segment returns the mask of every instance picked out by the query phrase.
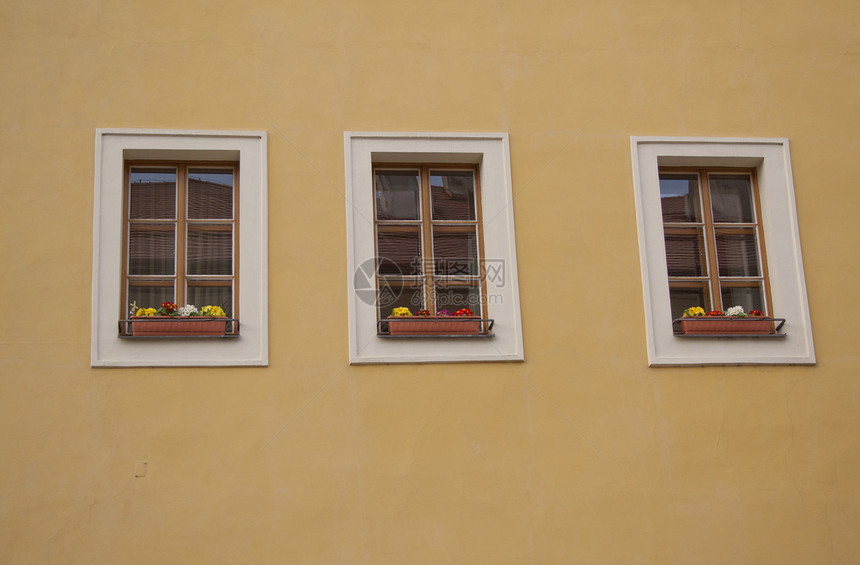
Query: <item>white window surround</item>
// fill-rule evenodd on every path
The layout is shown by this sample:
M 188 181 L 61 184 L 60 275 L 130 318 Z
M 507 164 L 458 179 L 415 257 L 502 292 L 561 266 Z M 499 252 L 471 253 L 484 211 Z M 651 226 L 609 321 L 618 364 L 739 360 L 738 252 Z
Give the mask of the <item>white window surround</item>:
M 522 331 L 520 315 L 512 203 L 513 199 L 508 135 L 503 133 L 344 132 L 346 185 L 349 306 L 349 355 L 351 364 L 489 361 L 523 361 Z M 375 250 L 374 231 L 374 202 L 372 166 L 373 162 L 436 163 L 479 163 L 480 170 L 485 259 L 496 267 L 503 266 L 503 271 L 495 271 L 492 278 L 488 276 L 489 317 L 495 320 L 492 338 L 427 338 L 403 339 L 378 337 L 376 327 L 377 320 L 373 272 Z
M 128 129 L 101 128 L 96 130 L 94 201 L 91 365 L 95 367 L 217 366 L 266 366 L 268 362 L 267 261 L 267 132 Z M 240 337 L 231 339 L 120 339 L 118 335 L 118 320 L 127 317 L 128 313 L 120 309 L 123 229 L 123 162 L 129 159 L 239 161 L 239 281 Z
M 815 358 L 800 244 L 788 139 L 643 137 L 633 136 L 631 146 L 646 324 L 648 360 L 651 366 L 676 365 L 778 364 L 815 364 Z M 756 168 L 762 209 L 763 232 L 766 248 L 774 316 L 786 319 L 784 338 L 680 338 L 672 335 L 658 171 L 659 166 L 731 166 Z

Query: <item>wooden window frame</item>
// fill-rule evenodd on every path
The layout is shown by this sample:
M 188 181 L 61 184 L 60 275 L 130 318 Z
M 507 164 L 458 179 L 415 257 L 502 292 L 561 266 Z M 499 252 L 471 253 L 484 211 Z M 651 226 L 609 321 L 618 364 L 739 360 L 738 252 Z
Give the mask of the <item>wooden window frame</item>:
M 129 285 L 134 282 L 145 283 L 139 286 L 173 286 L 174 301 L 179 307 L 188 303 L 187 298 L 189 283 L 199 287 L 211 286 L 231 287 L 231 318 L 239 320 L 239 221 L 240 185 L 239 162 L 219 161 L 135 160 L 128 160 L 124 162 L 123 179 L 123 234 L 121 290 L 121 316 L 125 319 L 130 307 L 129 296 Z M 174 273 L 170 275 L 129 275 L 129 248 L 131 227 L 134 223 L 138 225 L 155 224 L 174 224 Z M 133 168 L 172 169 L 176 170 L 175 215 L 174 219 L 132 219 L 130 215 L 131 193 L 131 172 Z M 233 178 L 232 207 L 232 219 L 209 219 L 189 218 L 187 205 L 188 199 L 188 171 L 196 168 L 231 170 Z M 232 231 L 232 268 L 230 274 L 204 275 L 188 274 L 187 256 L 189 227 L 196 224 L 225 229 L 228 225 Z M 158 304 L 140 304 L 136 306 L 159 308 Z M 232 328 L 228 333 L 238 333 L 237 324 L 231 324 Z M 126 324 L 121 324 L 123 332 Z
M 701 229 L 704 241 L 704 251 L 703 256 L 706 272 L 699 276 L 668 276 L 670 293 L 673 288 L 704 288 L 706 304 L 701 305 L 706 311 L 715 310 L 725 310 L 734 304 L 722 304 L 722 289 L 733 287 L 751 287 L 750 283 L 760 283 L 763 301 L 759 307 L 768 315 L 773 315 L 772 293 L 770 287 L 767 257 L 762 220 L 762 207 L 756 169 L 750 168 L 718 167 L 661 167 L 659 169 L 660 180 L 665 175 L 696 175 L 698 184 L 698 203 L 701 216 L 698 222 L 663 222 L 664 235 L 670 232 L 679 232 Z M 710 190 L 710 175 L 741 175 L 750 177 L 754 221 L 749 223 L 733 222 L 718 222 L 714 221 Z M 720 276 L 716 242 L 717 231 L 727 233 L 733 230 L 747 232 L 754 230 L 759 266 L 759 276 Z
M 378 227 L 419 227 L 421 256 L 421 269 L 418 275 L 383 275 L 376 271 L 376 287 L 378 295 L 384 286 L 414 287 L 420 284 L 422 291 L 422 308 L 436 313 L 436 287 L 478 287 L 480 295 L 479 309 L 474 314 L 483 318 L 488 318 L 488 306 L 482 213 L 480 166 L 472 164 L 442 163 L 376 163 L 372 165 L 374 193 L 377 173 L 387 171 L 417 171 L 419 180 L 419 218 L 415 220 L 381 220 L 377 218 L 377 207 L 374 202 L 374 255 L 379 258 L 378 241 Z M 431 172 L 445 172 L 450 171 L 472 171 L 474 182 L 475 220 L 435 220 L 432 216 Z M 433 231 L 435 227 L 461 228 L 466 232 L 475 232 L 477 240 L 477 275 L 437 275 L 435 271 L 436 260 L 434 253 Z M 377 309 L 379 319 L 388 316 Z

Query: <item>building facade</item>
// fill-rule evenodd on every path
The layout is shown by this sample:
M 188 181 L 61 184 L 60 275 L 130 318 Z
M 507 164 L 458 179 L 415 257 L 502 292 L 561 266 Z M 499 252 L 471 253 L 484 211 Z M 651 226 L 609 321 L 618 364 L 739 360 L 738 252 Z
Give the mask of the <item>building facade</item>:
M 0 563 L 33 563 L 835 563 L 860 563 L 860 335 L 851 316 L 860 231 L 855 220 L 860 81 L 860 7 L 851 3 L 656 1 L 507 3 L 503 2 L 96 2 L 62 5 L 35 0 L 0 7 L 0 140 L 4 317 L 0 337 Z M 130 326 L 131 313 L 166 302 L 222 307 L 230 323 L 220 337 L 139 337 Z M 764 336 L 680 336 L 674 318 L 691 306 L 724 311 L 736 304 L 778 319 Z M 393 308 L 473 310 L 476 334 L 436 337 L 397 337 L 388 316 Z

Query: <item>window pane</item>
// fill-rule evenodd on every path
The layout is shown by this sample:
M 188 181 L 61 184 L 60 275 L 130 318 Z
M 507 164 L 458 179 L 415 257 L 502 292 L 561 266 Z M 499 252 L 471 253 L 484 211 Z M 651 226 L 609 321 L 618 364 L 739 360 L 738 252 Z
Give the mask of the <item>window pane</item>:
M 131 283 L 128 289 L 128 298 L 129 304 L 134 303 L 140 308 L 159 308 L 163 302 L 174 302 L 174 291 L 173 286 L 144 286 Z
M 660 187 L 663 222 L 699 222 L 701 217 L 699 210 L 699 204 L 698 175 L 660 175 Z
M 187 302 L 196 306 L 198 310 L 207 305 L 220 306 L 225 312 L 228 317 L 232 317 L 232 287 L 228 286 L 194 286 L 189 284 L 187 291 Z
M 759 270 L 755 230 L 750 230 L 743 233 L 727 233 L 718 229 L 715 235 L 719 268 L 719 276 L 724 277 L 759 276 Z
M 419 207 L 419 171 L 387 171 L 377 173 L 375 180 L 375 193 L 377 220 L 420 220 Z
M 377 232 L 378 273 L 382 275 L 421 275 L 421 235 L 418 227 L 404 226 L 378 226 Z
M 129 228 L 129 241 L 128 274 L 133 275 L 173 275 L 175 259 L 175 230 L 173 224 L 131 224 Z
M 233 219 L 233 172 L 229 170 L 205 169 L 190 169 L 188 175 L 188 217 L 194 219 Z
M 474 181 L 472 172 L 439 172 L 433 171 L 430 175 L 433 220 L 474 220 L 476 216 L 475 207 L 475 192 Z
M 480 288 L 476 286 L 458 287 L 446 286 L 448 287 L 436 286 L 436 309 L 446 309 L 452 314 L 457 310 L 463 308 L 468 308 L 472 310 L 475 315 L 481 315 L 481 303 Z
M 746 313 L 756 309 L 766 313 L 767 310 L 764 301 L 761 286 L 749 287 L 723 286 L 721 290 L 722 306 L 724 310 L 732 306 L 741 305 Z
M 718 223 L 736 222 L 754 223 L 755 219 L 753 211 L 752 192 L 750 177 L 745 175 L 710 175 L 709 180 L 714 221 Z
M 187 273 L 193 275 L 231 275 L 233 270 L 232 257 L 233 242 L 232 225 L 203 225 L 195 224 L 188 227 L 187 257 Z
M 424 306 L 423 295 L 423 286 L 420 282 L 413 283 L 388 283 L 381 281 L 378 289 L 377 302 L 379 313 L 379 319 L 383 319 L 392 314 L 393 309 L 399 307 L 407 307 L 414 316 Z
M 130 193 L 129 214 L 131 219 L 176 219 L 176 173 L 174 169 L 142 169 L 132 168 L 130 174 Z
M 706 276 L 707 272 L 705 260 L 705 249 L 702 229 L 698 228 L 691 229 L 667 229 L 664 235 L 668 276 L 681 277 Z
M 477 247 L 477 236 L 474 227 L 467 231 L 460 228 L 437 227 L 433 227 L 433 244 L 435 268 L 435 275 L 454 276 L 474 276 L 479 275 Z
M 710 305 L 707 297 L 706 286 L 694 288 L 670 288 L 670 305 L 672 313 L 672 319 L 676 319 L 682 317 L 685 310 L 691 307 L 700 306 L 706 311 L 710 311 Z

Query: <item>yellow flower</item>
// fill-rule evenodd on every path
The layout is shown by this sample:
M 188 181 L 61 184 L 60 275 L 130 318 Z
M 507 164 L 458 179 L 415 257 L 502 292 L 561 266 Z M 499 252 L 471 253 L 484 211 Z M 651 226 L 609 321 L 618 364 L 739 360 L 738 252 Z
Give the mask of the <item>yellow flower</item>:
M 407 307 L 399 307 L 393 309 L 393 315 L 396 316 L 412 316 L 411 312 L 410 311 Z
M 136 311 L 135 315 L 138 316 L 154 316 L 157 312 L 155 308 L 140 308 Z
M 206 305 L 201 309 L 201 313 L 206 316 L 217 317 L 226 317 L 224 310 L 219 306 Z
M 704 316 L 705 312 L 703 308 L 696 306 L 698 307 L 693 307 L 689 308 L 684 311 L 684 316 L 689 317 L 700 316 Z

